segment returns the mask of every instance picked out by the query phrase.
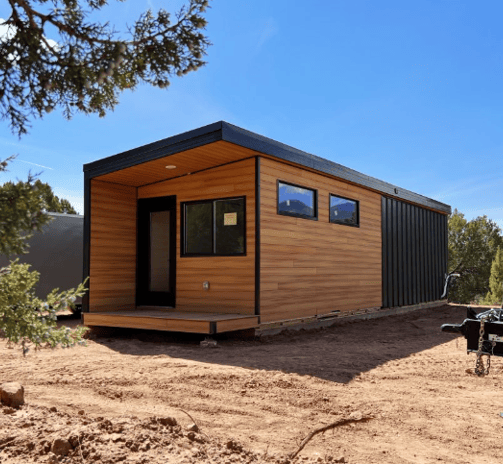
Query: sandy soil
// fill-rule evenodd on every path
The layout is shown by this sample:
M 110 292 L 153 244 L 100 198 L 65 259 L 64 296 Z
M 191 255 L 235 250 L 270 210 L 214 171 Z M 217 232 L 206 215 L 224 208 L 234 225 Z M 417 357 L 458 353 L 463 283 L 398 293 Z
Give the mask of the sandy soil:
M 220 339 L 216 348 L 201 348 L 198 337 L 179 337 L 158 332 L 115 330 L 90 339 L 85 347 L 30 352 L 25 359 L 18 348 L 9 349 L 5 340 L 0 340 L 0 382 L 19 381 L 25 386 L 26 405 L 16 412 L 0 406 L 0 463 L 62 462 L 197 463 L 283 462 L 309 432 L 355 413 L 372 416 L 372 420 L 345 425 L 315 436 L 299 455 L 295 462 L 416 463 L 503 463 L 503 398 L 502 394 L 503 358 L 493 358 L 491 372 L 483 378 L 465 372 L 474 366 L 475 354 L 467 355 L 465 338 L 440 332 L 441 323 L 463 321 L 466 308 L 452 305 L 374 320 L 348 323 L 324 329 L 291 332 L 255 340 Z M 58 458 L 49 451 L 56 438 L 68 439 L 72 446 L 68 456 Z M 189 432 L 186 427 L 193 422 L 185 412 L 193 418 L 201 430 Z M 69 319 L 59 323 L 74 325 L 78 322 Z

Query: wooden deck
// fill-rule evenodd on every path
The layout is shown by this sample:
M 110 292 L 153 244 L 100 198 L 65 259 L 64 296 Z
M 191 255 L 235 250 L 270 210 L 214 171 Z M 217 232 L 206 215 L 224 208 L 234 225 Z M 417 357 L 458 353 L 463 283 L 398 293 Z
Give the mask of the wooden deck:
M 128 311 L 112 311 L 83 313 L 83 323 L 87 326 L 95 326 L 129 328 L 145 329 L 166 331 L 209 334 L 213 334 L 255 328 L 258 326 L 258 316 L 236 314 L 199 312 L 193 311 L 177 311 L 173 309 L 146 307 Z

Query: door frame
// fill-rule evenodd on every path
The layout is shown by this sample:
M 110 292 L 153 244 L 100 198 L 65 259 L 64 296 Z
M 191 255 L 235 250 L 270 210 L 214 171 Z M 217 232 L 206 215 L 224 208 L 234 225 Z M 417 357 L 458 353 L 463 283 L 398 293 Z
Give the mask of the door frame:
M 171 196 L 157 197 L 137 200 L 137 252 L 136 287 L 136 306 L 162 306 L 175 307 L 176 299 L 176 261 L 177 257 L 176 248 L 176 203 L 176 195 Z M 150 277 L 150 212 L 167 211 L 170 210 L 170 238 L 169 281 L 172 292 L 153 292 L 148 290 Z

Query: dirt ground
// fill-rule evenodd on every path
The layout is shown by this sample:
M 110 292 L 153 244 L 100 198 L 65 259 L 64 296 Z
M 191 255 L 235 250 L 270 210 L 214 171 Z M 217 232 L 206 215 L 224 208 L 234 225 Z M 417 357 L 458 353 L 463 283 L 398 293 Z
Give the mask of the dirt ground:
M 442 323 L 463 321 L 467 309 L 451 305 L 368 321 L 350 322 L 324 329 L 293 331 L 258 339 L 223 339 L 213 348 L 199 346 L 201 338 L 134 330 L 114 330 L 90 339 L 87 345 L 68 349 L 32 351 L 24 359 L 19 348 L 8 348 L 5 340 L 0 340 L 0 382 L 17 381 L 24 385 L 26 404 L 16 412 L 0 406 L 0 464 L 40 462 L 213 463 L 284 462 L 311 431 L 353 414 L 373 417 L 316 435 L 299 454 L 294 462 L 407 463 L 494 464 L 503 462 L 503 394 L 503 358 L 493 358 L 490 375 L 481 378 L 466 372 L 474 367 L 475 354 L 466 355 L 466 340 L 439 330 Z M 70 441 L 69 455 L 60 457 L 49 451 L 56 438 Z M 195 420 L 200 432 L 186 430 Z M 59 323 L 74 326 L 78 321 L 67 319 Z

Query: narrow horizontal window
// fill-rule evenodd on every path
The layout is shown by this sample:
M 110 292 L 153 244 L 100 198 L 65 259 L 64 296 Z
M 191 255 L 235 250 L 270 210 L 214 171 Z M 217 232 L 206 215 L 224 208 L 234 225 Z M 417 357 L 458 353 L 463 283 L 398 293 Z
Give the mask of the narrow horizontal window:
M 288 183 L 282 181 L 278 181 L 278 214 L 310 219 L 317 219 L 317 194 L 316 190 Z
M 348 199 L 330 194 L 329 215 L 331 223 L 341 224 L 359 227 L 359 201 Z
M 182 235 L 183 239 L 182 256 L 223 256 L 244 255 L 246 252 L 245 197 L 210 200 L 186 203 L 182 203 Z

